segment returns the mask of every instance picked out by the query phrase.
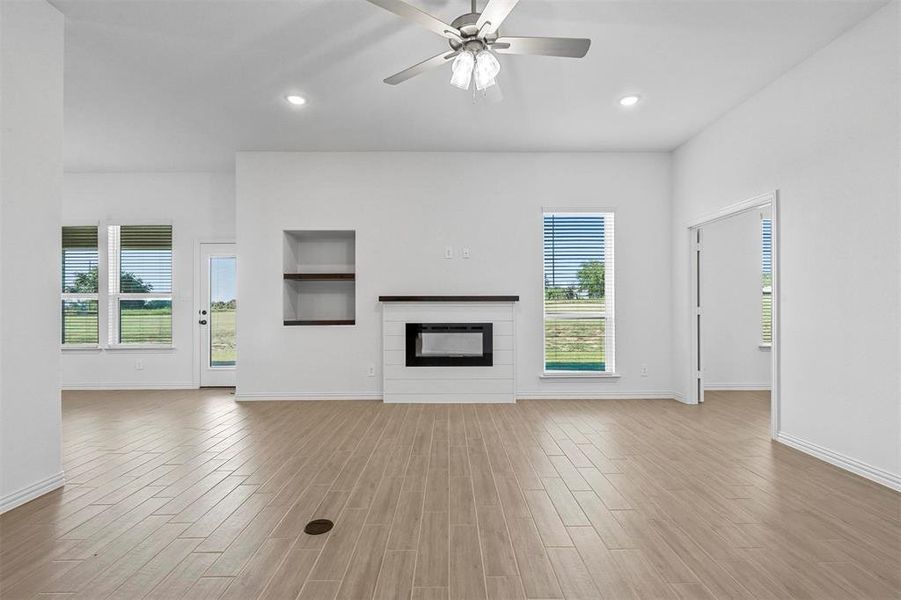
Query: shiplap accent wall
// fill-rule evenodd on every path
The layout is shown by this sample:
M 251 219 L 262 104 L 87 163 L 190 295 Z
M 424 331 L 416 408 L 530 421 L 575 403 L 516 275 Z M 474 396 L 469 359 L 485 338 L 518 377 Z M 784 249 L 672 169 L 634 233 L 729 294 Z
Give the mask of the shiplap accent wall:
M 511 302 L 396 302 L 382 304 L 384 401 L 388 403 L 511 403 L 515 401 L 515 304 Z M 405 324 L 409 323 L 464 323 L 491 322 L 493 326 L 493 365 L 489 367 L 405 367 Z

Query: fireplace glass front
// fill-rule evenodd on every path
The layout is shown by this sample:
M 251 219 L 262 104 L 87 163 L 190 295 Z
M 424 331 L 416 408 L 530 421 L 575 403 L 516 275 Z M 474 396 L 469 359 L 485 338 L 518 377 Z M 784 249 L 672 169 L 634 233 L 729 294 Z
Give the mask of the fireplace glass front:
M 456 366 L 492 366 L 493 360 L 492 323 L 406 323 L 406 367 L 427 366 L 451 367 Z

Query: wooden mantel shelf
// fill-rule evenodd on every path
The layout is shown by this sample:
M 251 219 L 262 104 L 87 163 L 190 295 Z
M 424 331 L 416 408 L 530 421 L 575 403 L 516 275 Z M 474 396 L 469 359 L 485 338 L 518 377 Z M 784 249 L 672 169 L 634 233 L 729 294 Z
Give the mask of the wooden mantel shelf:
M 387 295 L 378 297 L 380 302 L 515 302 L 519 301 L 519 295 L 428 295 L 406 296 L 394 296 Z
M 355 280 L 355 273 L 336 273 L 312 272 L 298 273 L 284 273 L 283 277 L 286 280 Z

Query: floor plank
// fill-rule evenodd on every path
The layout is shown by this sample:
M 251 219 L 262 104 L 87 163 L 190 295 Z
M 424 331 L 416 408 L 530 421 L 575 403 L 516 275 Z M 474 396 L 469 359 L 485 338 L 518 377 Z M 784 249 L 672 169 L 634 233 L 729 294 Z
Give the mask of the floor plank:
M 19 598 L 134 599 L 368 599 L 679 598 L 901 598 L 901 495 L 769 440 L 769 398 L 766 392 L 710 392 L 702 407 L 661 400 L 523 401 L 513 405 L 385 405 L 379 402 L 290 402 L 236 403 L 226 390 L 186 391 L 66 392 L 63 397 L 63 456 L 68 485 L 0 516 L 0 597 Z M 312 518 L 331 518 L 336 527 L 325 535 L 309 536 L 302 528 Z

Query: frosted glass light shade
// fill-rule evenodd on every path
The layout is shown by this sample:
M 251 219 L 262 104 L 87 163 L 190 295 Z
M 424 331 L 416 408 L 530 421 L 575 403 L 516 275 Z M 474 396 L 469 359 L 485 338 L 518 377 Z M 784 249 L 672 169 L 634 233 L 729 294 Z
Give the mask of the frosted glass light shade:
M 475 57 L 471 52 L 465 51 L 459 54 L 455 59 L 452 65 L 453 74 L 450 83 L 454 86 L 464 90 L 469 89 L 475 63 Z
M 474 70 L 476 89 L 482 91 L 496 84 L 495 79 L 500 70 L 500 65 L 496 57 L 489 50 L 480 50 L 475 58 L 475 66 Z

